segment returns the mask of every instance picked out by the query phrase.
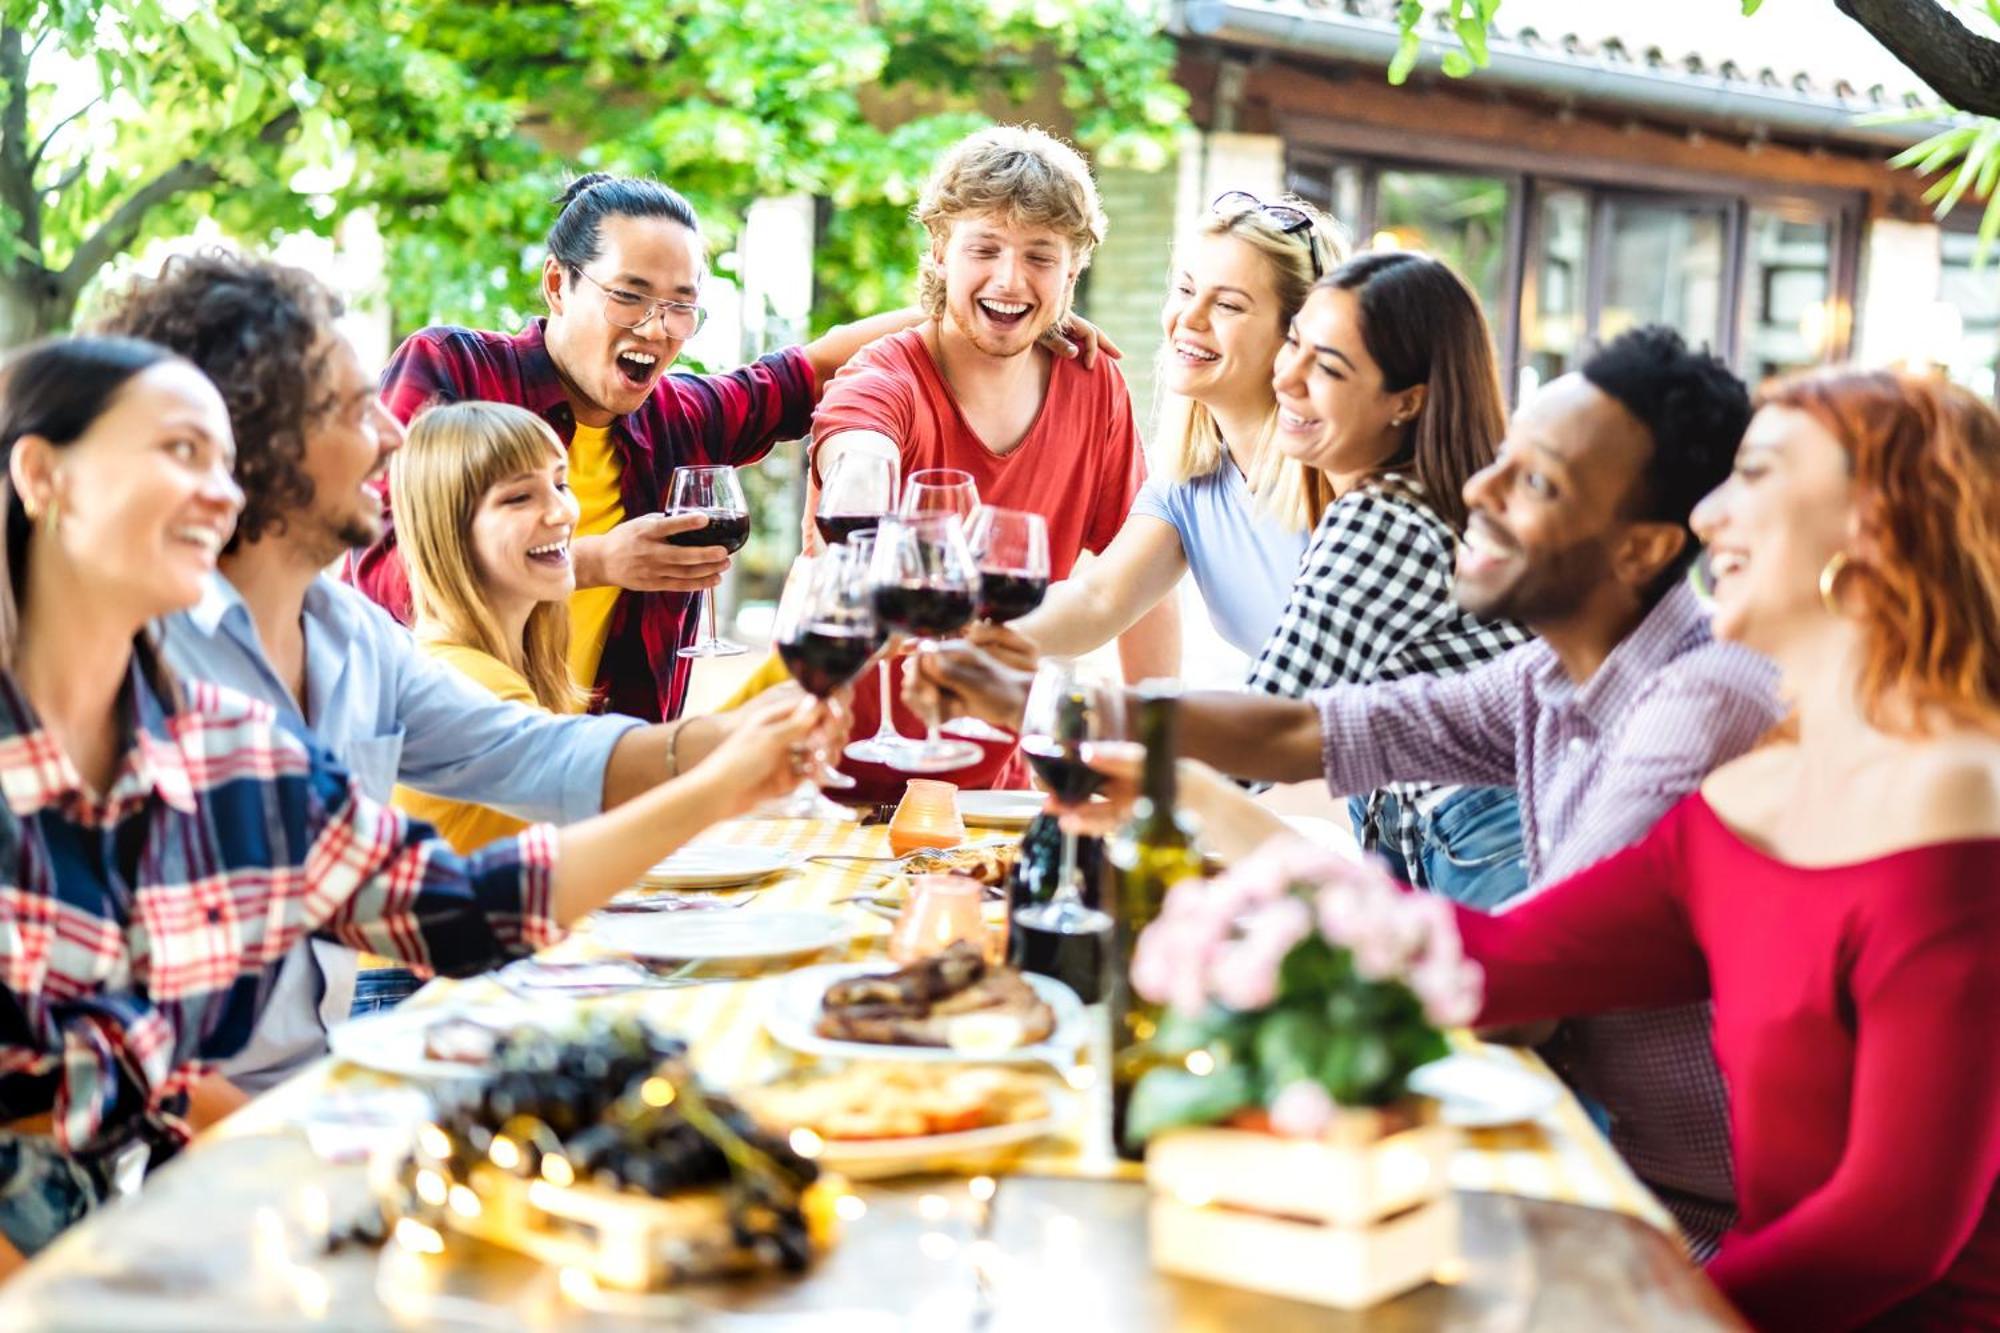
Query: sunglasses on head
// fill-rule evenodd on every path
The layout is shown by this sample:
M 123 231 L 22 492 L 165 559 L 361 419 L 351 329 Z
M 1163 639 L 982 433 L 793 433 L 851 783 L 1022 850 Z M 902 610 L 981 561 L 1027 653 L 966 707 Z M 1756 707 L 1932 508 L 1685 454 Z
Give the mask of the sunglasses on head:
M 1212 212 L 1235 220 L 1251 212 L 1259 213 L 1285 234 L 1301 236 L 1307 248 L 1315 282 L 1324 275 L 1312 216 L 1302 209 L 1280 203 L 1267 203 L 1248 191 L 1232 190 L 1219 195 L 1211 205 Z

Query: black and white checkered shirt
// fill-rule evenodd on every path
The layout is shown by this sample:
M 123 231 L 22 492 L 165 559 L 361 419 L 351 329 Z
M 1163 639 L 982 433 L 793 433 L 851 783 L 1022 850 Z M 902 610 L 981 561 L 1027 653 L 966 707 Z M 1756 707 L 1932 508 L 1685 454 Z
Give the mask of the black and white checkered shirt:
M 1250 673 L 1247 688 L 1298 699 L 1333 685 L 1393 680 L 1417 675 L 1458 673 L 1498 657 L 1532 637 L 1513 622 L 1477 620 L 1459 609 L 1452 596 L 1456 538 L 1445 521 L 1431 508 L 1415 478 L 1388 473 L 1352 490 L 1328 507 L 1314 531 L 1282 617 Z M 1382 788 L 1367 797 L 1372 814 L 1385 793 L 1398 797 L 1397 843 L 1408 865 L 1420 865 L 1421 829 L 1418 803 L 1445 790 L 1434 785 L 1409 783 Z

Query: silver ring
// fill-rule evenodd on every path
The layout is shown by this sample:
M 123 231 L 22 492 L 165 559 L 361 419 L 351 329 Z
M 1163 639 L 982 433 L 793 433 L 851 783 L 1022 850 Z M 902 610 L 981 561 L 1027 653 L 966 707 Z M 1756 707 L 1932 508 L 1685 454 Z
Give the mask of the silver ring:
M 807 773 L 810 763 L 810 755 L 806 747 L 800 743 L 793 743 L 790 747 L 791 764 L 794 775 L 803 776 Z

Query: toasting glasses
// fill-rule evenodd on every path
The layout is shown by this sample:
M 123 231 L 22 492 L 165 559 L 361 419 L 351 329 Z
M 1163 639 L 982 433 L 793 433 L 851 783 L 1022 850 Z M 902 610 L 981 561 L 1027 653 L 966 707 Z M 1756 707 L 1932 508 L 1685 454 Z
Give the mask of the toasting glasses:
M 937 639 L 961 630 L 973 618 L 978 586 L 976 569 L 966 546 L 961 521 L 954 513 L 925 513 L 891 519 L 879 529 L 870 568 L 874 610 L 889 627 L 917 638 L 916 651 L 935 649 Z M 975 745 L 941 739 L 934 721 L 922 746 L 896 760 L 896 767 L 909 772 L 940 772 L 960 768 L 981 758 L 983 752 Z
M 669 544 L 692 547 L 720 546 L 733 555 L 747 542 L 750 526 L 747 504 L 733 467 L 723 466 L 678 467 L 674 473 L 667 514 L 703 513 L 709 521 L 706 526 L 668 536 Z M 697 643 L 679 649 L 679 656 L 694 658 L 730 656 L 745 653 L 744 646 L 717 637 L 715 595 L 712 590 L 705 592 L 707 633 Z
M 802 558 L 795 564 L 781 596 L 774 627 L 774 641 L 781 660 L 806 692 L 824 701 L 859 676 L 886 640 L 888 632 L 874 612 L 869 572 L 876 533 L 858 532 L 818 556 Z M 850 813 L 821 795 L 822 787 L 847 788 L 855 781 L 826 766 L 824 755 L 816 757 L 818 776 L 802 778 L 799 787 L 769 814 L 776 817 L 847 819 Z
M 1015 620 L 1040 606 L 1051 578 L 1046 525 L 1041 514 L 982 505 L 975 511 L 967 527 L 967 542 L 980 575 L 976 617 L 993 624 Z M 962 718 L 945 725 L 943 733 L 970 739 L 1012 743 L 1013 736 L 976 718 Z

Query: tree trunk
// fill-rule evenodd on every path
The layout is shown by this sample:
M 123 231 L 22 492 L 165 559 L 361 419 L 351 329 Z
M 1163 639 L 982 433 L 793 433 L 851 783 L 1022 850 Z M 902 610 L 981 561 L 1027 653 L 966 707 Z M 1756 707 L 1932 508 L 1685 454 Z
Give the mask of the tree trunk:
M 0 278 L 0 349 L 11 348 L 66 329 L 74 313 L 74 298 L 65 294 L 56 276 L 37 270 L 25 273 L 17 271 Z

